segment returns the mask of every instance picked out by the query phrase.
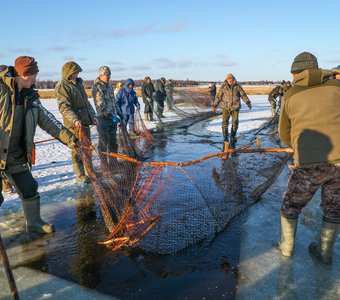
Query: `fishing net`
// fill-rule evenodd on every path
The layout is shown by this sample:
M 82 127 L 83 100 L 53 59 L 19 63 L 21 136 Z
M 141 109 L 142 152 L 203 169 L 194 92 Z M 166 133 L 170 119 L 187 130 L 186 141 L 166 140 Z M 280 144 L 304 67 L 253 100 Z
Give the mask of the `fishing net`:
M 120 126 L 118 134 L 121 142 L 119 153 L 105 153 L 97 151 L 96 141 L 93 142 L 94 146 L 88 141 L 83 139 L 84 146 L 79 149 L 88 172 L 102 211 L 102 215 L 109 232 L 107 239 L 101 243 L 110 246 L 114 250 L 118 250 L 128 247 L 137 247 L 145 251 L 161 254 L 173 254 L 204 239 L 212 239 L 216 233 L 221 231 L 235 215 L 256 201 L 265 190 L 287 160 L 286 149 L 273 149 L 277 144 L 274 135 L 268 135 L 263 141 L 257 140 L 237 150 L 228 148 L 226 143 L 224 151 L 216 153 L 191 161 L 182 163 L 145 161 L 141 159 L 153 143 L 153 137 L 137 113 L 135 130 L 140 136 L 131 139 L 124 126 Z M 265 152 L 279 152 L 274 155 L 262 154 Z M 261 159 L 259 164 L 259 155 L 257 151 L 261 153 Z

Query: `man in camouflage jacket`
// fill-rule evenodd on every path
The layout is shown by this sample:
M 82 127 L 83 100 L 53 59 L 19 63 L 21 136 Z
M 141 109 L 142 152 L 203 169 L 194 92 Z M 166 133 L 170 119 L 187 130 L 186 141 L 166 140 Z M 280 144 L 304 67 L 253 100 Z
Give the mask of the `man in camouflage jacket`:
M 22 56 L 16 59 L 14 67 L 9 67 L 0 73 L 0 177 L 5 176 L 14 187 L 21 199 L 26 221 L 27 230 L 43 233 L 50 233 L 54 231 L 54 226 L 42 220 L 40 214 L 40 196 L 38 192 L 38 185 L 31 173 L 30 169 L 32 162 L 32 152 L 34 149 L 34 137 L 37 125 L 57 139 L 72 149 L 76 146 L 77 138 L 68 130 L 49 112 L 43 107 L 39 99 L 39 94 L 33 87 L 39 70 L 34 57 Z M 3 201 L 0 184 L 0 206 Z
M 278 85 L 269 93 L 268 97 L 268 101 L 269 101 L 271 105 L 271 109 L 272 117 L 274 117 L 275 116 L 277 107 L 280 106 L 281 98 L 283 95 L 283 91 L 284 85 L 287 83 L 284 81 L 282 81 L 280 85 Z
M 91 140 L 90 126 L 95 124 L 95 112 L 89 101 L 83 85 L 82 79 L 77 76 L 82 70 L 78 64 L 72 61 L 71 61 L 64 64 L 62 68 L 62 80 L 58 82 L 55 89 L 60 113 L 62 114 L 65 127 L 69 129 L 73 134 L 79 138 L 80 131 L 82 130 L 87 139 Z M 82 160 L 80 156 L 75 149 L 73 149 L 71 155 L 77 183 L 89 183 L 89 180 L 86 174 Z
M 94 85 L 92 89 L 92 93 L 98 118 L 98 131 L 100 140 L 98 147 L 99 150 L 105 152 L 117 152 L 118 147 L 116 138 L 118 109 L 114 96 L 114 89 L 110 81 L 111 72 L 108 66 L 103 66 L 99 68 L 99 77 L 94 81 Z
M 282 142 L 294 150 L 294 164 L 290 166 L 292 173 L 288 183 L 287 190 L 284 195 L 281 210 L 281 223 L 282 233 L 278 248 L 284 256 L 291 256 L 293 252 L 299 215 L 318 189 L 322 187 L 321 202 L 323 218 L 320 237 L 318 243 L 311 243 L 309 247 L 311 254 L 326 264 L 332 264 L 333 248 L 340 229 L 340 83 L 331 79 L 332 73 L 327 70 L 319 69 L 316 57 L 312 53 L 304 52 L 295 57 L 291 70 L 294 79 L 293 86 L 284 96 L 282 104 L 279 125 L 279 132 Z
M 252 107 L 251 102 L 246 94 L 240 84 L 238 84 L 233 74 L 227 74 L 225 81 L 221 86 L 218 92 L 215 100 L 213 106 L 213 112 L 216 112 L 218 104 L 221 103 L 222 115 L 222 130 L 225 142 L 229 140 L 228 135 L 228 130 L 230 115 L 232 118 L 232 124 L 231 133 L 230 137 L 232 142 L 236 141 L 236 135 L 238 127 L 239 121 L 239 111 L 241 107 L 241 103 L 240 98 L 244 101 L 251 110 Z

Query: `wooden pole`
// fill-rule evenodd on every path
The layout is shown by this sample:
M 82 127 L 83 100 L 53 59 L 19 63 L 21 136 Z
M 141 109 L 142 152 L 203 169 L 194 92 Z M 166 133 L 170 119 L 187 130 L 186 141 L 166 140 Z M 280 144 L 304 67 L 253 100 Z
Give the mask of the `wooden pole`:
M 3 264 L 7 278 L 11 292 L 12 298 L 16 300 L 19 300 L 19 296 L 15 281 L 11 268 L 7 254 L 2 240 L 1 235 L 0 236 L 0 253 L 2 258 Z

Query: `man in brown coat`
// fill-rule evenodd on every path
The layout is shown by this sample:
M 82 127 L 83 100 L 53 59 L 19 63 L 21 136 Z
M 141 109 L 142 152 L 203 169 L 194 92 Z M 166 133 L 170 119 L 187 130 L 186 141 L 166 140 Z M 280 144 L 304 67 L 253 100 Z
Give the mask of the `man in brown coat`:
M 246 103 L 249 109 L 253 108 L 252 107 L 251 102 L 240 84 L 238 84 L 233 74 L 227 74 L 225 81 L 221 86 L 217 93 L 216 98 L 213 104 L 213 112 L 216 112 L 218 106 L 221 101 L 222 115 L 222 130 L 225 142 L 229 140 L 228 133 L 229 120 L 232 116 L 232 125 L 230 137 L 232 143 L 236 141 L 236 135 L 238 127 L 239 121 L 239 111 L 241 107 L 241 99 Z
M 38 92 L 34 89 L 34 85 L 38 71 L 39 71 L 37 63 L 33 57 L 25 56 L 16 58 L 14 67 L 9 67 L 0 74 L 0 182 L 4 175 L 14 187 L 21 199 L 26 222 L 27 230 L 43 233 L 50 233 L 54 231 L 54 226 L 41 219 L 40 212 L 40 196 L 38 190 L 38 183 L 33 177 L 30 170 L 32 162 L 32 150 L 34 150 L 34 137 L 37 125 L 54 137 L 72 149 L 76 146 L 77 138 L 68 130 L 49 112 L 43 107 L 40 101 Z M 1 193 L 2 185 L 0 185 L 0 206 L 3 200 Z
M 292 88 L 285 94 L 282 104 L 279 125 L 279 132 L 282 142 L 294 150 L 294 164 L 290 166 L 292 173 L 288 183 L 287 190 L 284 195 L 281 211 L 281 223 L 282 233 L 278 248 L 284 256 L 292 256 L 299 214 L 311 199 L 318 189 L 322 187 L 321 205 L 323 216 L 320 238 L 317 243 L 311 243 L 309 247 L 311 254 L 326 264 L 332 264 L 333 249 L 340 227 L 340 83 L 332 79 L 331 71 L 319 69 L 316 57 L 312 53 L 304 52 L 295 57 L 291 70 L 292 75 L 294 79 Z
M 63 117 L 64 124 L 78 139 L 81 129 L 87 139 L 91 140 L 90 131 L 90 125 L 94 125 L 96 123 L 95 118 L 95 112 L 89 101 L 83 85 L 82 80 L 78 75 L 82 70 L 78 64 L 72 61 L 71 61 L 64 64 L 62 68 L 62 80 L 58 82 L 55 89 L 59 107 L 59 110 Z M 85 171 L 83 163 L 81 158 L 75 149 L 73 149 L 71 155 L 77 183 L 89 183 L 89 179 Z

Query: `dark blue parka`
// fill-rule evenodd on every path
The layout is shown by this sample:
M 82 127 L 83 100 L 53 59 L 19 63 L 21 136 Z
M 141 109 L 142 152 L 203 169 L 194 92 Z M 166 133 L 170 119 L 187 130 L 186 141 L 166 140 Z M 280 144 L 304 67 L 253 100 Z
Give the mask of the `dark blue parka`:
M 140 105 L 137 98 L 136 93 L 134 90 L 127 87 L 131 84 L 135 85 L 133 80 L 129 78 L 126 81 L 124 88 L 119 91 L 116 97 L 116 103 L 120 111 L 123 115 L 133 115 L 135 112 L 135 105 L 139 111 Z

